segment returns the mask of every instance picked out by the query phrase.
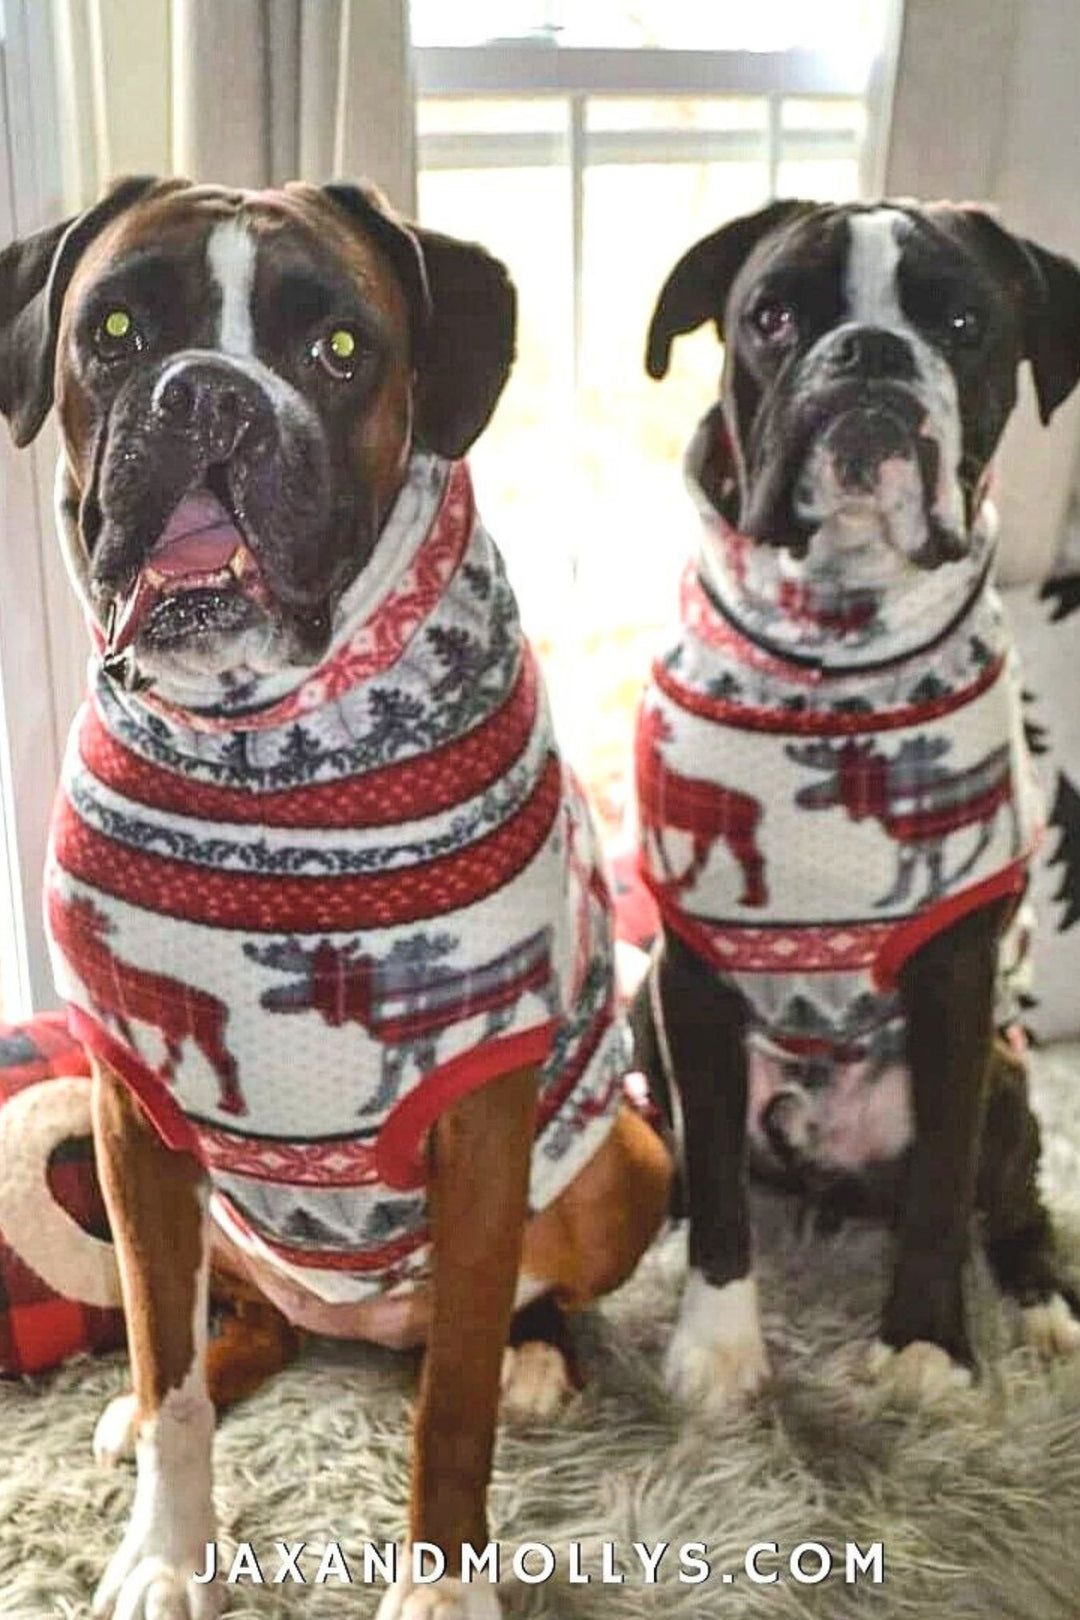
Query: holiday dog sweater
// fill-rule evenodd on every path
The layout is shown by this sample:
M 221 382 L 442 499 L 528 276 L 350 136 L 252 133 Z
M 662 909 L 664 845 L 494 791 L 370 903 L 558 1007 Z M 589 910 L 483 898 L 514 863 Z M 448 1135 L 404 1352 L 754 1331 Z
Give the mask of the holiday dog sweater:
M 46 906 L 56 980 L 79 1038 L 126 1080 L 166 1142 L 198 1153 L 213 1179 L 212 1211 L 229 1237 L 329 1302 L 355 1302 L 424 1275 L 426 1243 L 422 1153 L 426 1133 L 455 1098 L 526 1063 L 541 1066 L 541 1085 L 530 1194 L 533 1211 L 553 1201 L 603 1141 L 619 1104 L 627 1052 L 614 1009 L 610 904 L 586 804 L 554 741 L 543 686 L 497 551 L 475 513 L 467 468 L 417 453 L 371 562 L 343 600 L 331 652 L 318 668 L 232 686 L 212 711 L 172 706 L 153 690 L 131 694 L 93 665 L 91 693 L 73 729 L 53 823 Z
M 836 1092 L 822 1105 L 810 1096 L 833 1084 L 849 1098 L 903 1061 L 903 1029 L 895 979 L 912 950 L 967 912 L 1000 896 L 1020 895 L 1037 828 L 1037 802 L 1023 737 L 1019 685 L 997 595 L 986 583 L 992 546 L 981 532 L 969 557 L 946 574 L 915 575 L 896 598 L 845 585 L 835 574 L 814 577 L 772 547 L 739 535 L 709 507 L 700 559 L 683 577 L 678 638 L 655 666 L 638 715 L 636 758 L 641 873 L 667 925 L 747 997 L 752 1019 L 751 1121 L 785 1087 L 818 1114 L 816 1138 L 837 1113 Z M 890 1155 L 866 1140 L 835 1149 L 832 1168 L 857 1168 L 854 1160 Z

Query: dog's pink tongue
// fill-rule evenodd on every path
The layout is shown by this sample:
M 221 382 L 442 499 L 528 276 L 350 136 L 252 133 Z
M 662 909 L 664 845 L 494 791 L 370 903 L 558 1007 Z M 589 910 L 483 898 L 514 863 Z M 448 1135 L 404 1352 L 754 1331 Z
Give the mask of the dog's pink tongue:
M 147 616 L 157 601 L 166 582 L 214 574 L 227 566 L 244 540 L 223 504 L 208 489 L 185 496 L 173 511 L 128 596 L 115 613 L 107 648 L 110 657 L 118 655 L 130 646 Z
M 201 491 L 185 497 L 172 513 L 148 560 L 149 567 L 158 574 L 173 580 L 187 575 L 213 572 L 226 566 L 242 541 L 242 537 L 222 503 L 209 491 Z

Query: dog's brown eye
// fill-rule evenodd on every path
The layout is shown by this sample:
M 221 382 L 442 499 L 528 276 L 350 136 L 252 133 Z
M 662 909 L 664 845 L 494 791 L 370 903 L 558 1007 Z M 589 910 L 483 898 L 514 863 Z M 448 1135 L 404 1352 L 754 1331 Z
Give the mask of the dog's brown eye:
M 952 310 L 948 316 L 947 327 L 951 340 L 964 345 L 973 345 L 979 342 L 983 333 L 983 322 L 979 311 L 969 306 L 962 306 Z
M 760 301 L 755 307 L 751 316 L 751 322 L 759 336 L 771 343 L 785 341 L 795 333 L 797 324 L 795 312 L 792 306 L 779 298 L 767 298 Z
M 360 337 L 352 327 L 342 325 L 334 327 L 320 335 L 311 348 L 311 357 L 319 363 L 328 374 L 336 380 L 349 380 L 355 373 L 362 358 L 362 345 Z
M 94 346 L 100 357 L 106 360 L 118 359 L 139 351 L 144 345 L 143 336 L 129 311 L 120 305 L 107 310 L 98 323 L 94 332 Z

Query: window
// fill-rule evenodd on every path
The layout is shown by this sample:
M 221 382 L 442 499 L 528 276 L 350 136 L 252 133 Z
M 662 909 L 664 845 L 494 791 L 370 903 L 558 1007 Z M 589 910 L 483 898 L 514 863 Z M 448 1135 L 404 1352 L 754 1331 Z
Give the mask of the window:
M 519 289 L 519 361 L 491 426 L 472 455 L 481 506 L 508 560 L 529 628 L 545 652 L 561 728 L 613 823 L 622 811 L 630 706 L 672 608 L 677 574 L 694 543 L 694 514 L 681 489 L 680 460 L 695 423 L 715 393 L 721 358 L 714 332 L 702 331 L 677 344 L 669 377 L 659 386 L 645 376 L 642 357 L 649 316 L 663 279 L 682 252 L 709 229 L 782 193 L 843 200 L 876 190 L 897 15 L 895 0 L 825 0 L 812 7 L 786 0 L 704 6 L 684 0 L 592 0 L 442 5 L 413 0 L 421 219 L 455 234 L 474 236 L 505 260 Z
M 485 241 L 508 262 L 521 294 L 520 358 L 496 418 L 473 458 L 482 507 L 508 557 L 531 629 L 545 652 L 563 734 L 618 820 L 631 706 L 673 598 L 674 575 L 692 543 L 692 513 L 680 490 L 679 459 L 694 422 L 715 388 L 720 356 L 710 334 L 680 344 L 672 377 L 660 387 L 647 381 L 641 363 L 647 317 L 664 274 L 687 245 L 722 219 L 787 188 L 839 196 L 875 188 L 899 0 L 711 0 L 413 0 L 421 212 L 432 224 Z M 0 1015 L 14 1017 L 54 999 L 39 913 L 49 807 L 70 719 L 83 687 L 87 640 L 53 534 L 51 495 L 57 440 L 50 424 L 30 451 L 15 453 L 0 429 Z M 126 170 L 155 168 L 172 149 L 161 121 L 140 123 L 124 75 L 110 82 L 74 24 L 88 8 L 26 0 L 0 0 L 0 243 L 63 217 L 65 161 L 83 184 L 123 133 Z M 133 13 L 111 1 L 90 9 L 90 30 Z M 177 91 L 164 76 L 146 99 L 156 112 Z M 166 75 L 169 52 L 161 35 L 154 70 Z

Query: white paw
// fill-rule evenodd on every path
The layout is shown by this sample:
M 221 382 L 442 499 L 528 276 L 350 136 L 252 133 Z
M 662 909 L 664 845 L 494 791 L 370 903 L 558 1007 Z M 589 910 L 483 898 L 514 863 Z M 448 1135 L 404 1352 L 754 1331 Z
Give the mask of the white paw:
M 705 1412 L 719 1412 L 756 1394 L 770 1376 L 769 1360 L 761 1329 L 754 1278 L 744 1277 L 717 1289 L 706 1282 L 697 1271 L 689 1272 L 679 1319 L 665 1358 L 664 1377 L 670 1392 L 684 1405 Z
M 549 1421 L 559 1413 L 573 1391 L 564 1355 L 554 1345 L 538 1341 L 527 1341 L 515 1347 L 507 1347 L 504 1353 L 501 1376 L 500 1416 L 511 1423 L 527 1423 Z
M 206 1546 L 214 1540 L 215 1526 L 211 1495 L 211 1448 L 214 1413 L 202 1387 L 201 1370 L 195 1369 L 184 1384 L 167 1392 L 156 1415 L 139 1426 L 135 1442 L 137 1464 L 135 1493 L 127 1530 L 96 1591 L 92 1610 L 95 1620 L 216 1620 L 224 1601 L 224 1588 L 194 1579 L 206 1567 Z
M 377 1611 L 376 1620 L 501 1620 L 502 1609 L 495 1591 L 487 1580 L 465 1583 L 455 1578 L 445 1577 L 436 1583 L 414 1586 L 407 1578 L 399 1581 L 386 1592 Z
M 134 1456 L 136 1429 L 136 1398 L 132 1391 L 112 1399 L 102 1413 L 95 1427 L 92 1444 L 95 1462 L 100 1466 L 111 1467 L 122 1459 Z
M 867 1371 L 884 1395 L 898 1404 L 912 1406 L 931 1404 L 971 1387 L 972 1371 L 953 1360 L 942 1347 L 931 1342 L 915 1340 L 898 1350 L 878 1340 L 871 1346 L 867 1360 Z
M 197 1584 L 189 1574 L 203 1565 L 202 1548 L 198 1549 L 198 1556 L 172 1564 L 159 1556 L 139 1556 L 137 1550 L 128 1550 L 125 1541 L 112 1560 L 95 1594 L 92 1611 L 95 1620 L 217 1620 L 223 1607 L 224 1592 L 218 1584 Z
M 1057 1293 L 1038 1305 L 1025 1308 L 1021 1311 L 1023 1341 L 1046 1360 L 1073 1355 L 1080 1347 L 1080 1322 L 1074 1317 L 1065 1300 Z

